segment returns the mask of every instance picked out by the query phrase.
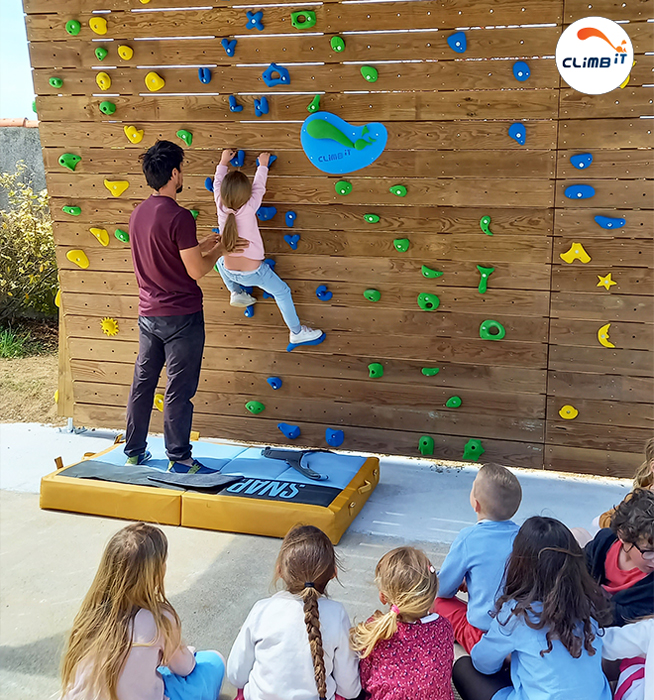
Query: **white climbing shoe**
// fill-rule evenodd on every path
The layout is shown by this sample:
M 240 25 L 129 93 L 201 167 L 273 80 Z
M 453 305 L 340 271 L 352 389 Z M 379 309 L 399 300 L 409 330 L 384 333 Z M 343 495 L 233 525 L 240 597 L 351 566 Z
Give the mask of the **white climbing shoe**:
M 300 344 L 310 342 L 318 339 L 323 335 L 323 331 L 318 329 L 312 329 L 306 326 L 301 326 L 300 332 L 296 333 L 290 332 L 290 344 Z
M 255 304 L 257 300 L 252 296 L 243 290 L 242 292 L 232 292 L 230 298 L 230 305 L 237 307 L 247 307 Z

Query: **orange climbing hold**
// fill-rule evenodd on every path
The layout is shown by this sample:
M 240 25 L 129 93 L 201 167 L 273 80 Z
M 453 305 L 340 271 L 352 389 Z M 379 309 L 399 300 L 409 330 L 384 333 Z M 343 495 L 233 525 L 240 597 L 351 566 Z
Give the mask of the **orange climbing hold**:
M 111 181 L 104 179 L 104 185 L 111 193 L 115 197 L 119 197 L 126 191 L 129 186 L 129 181 Z
M 71 262 L 75 264 L 79 267 L 83 269 L 87 269 L 90 263 L 84 251 L 77 249 L 68 251 L 66 255 L 67 259 Z

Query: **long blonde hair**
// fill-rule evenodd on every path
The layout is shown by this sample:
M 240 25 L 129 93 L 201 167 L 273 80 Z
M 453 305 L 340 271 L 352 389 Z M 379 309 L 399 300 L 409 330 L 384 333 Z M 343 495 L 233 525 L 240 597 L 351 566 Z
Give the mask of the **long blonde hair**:
M 252 193 L 252 187 L 250 182 L 246 175 L 238 170 L 227 172 L 221 184 L 220 195 L 223 206 L 234 211 L 236 211 L 246 204 L 250 198 Z M 227 218 L 221 233 L 222 241 L 227 253 L 234 251 L 238 237 L 238 232 L 235 215 L 232 213 L 228 213 Z
M 164 640 L 163 665 L 169 660 L 181 643 L 180 620 L 165 595 L 164 580 L 168 544 L 165 535 L 159 528 L 143 523 L 135 523 L 123 528 L 112 537 L 105 549 L 96 575 L 75 619 L 62 662 L 62 686 L 64 694 L 74 682 L 80 663 L 88 661 L 92 666 L 92 697 L 108 695 L 111 700 L 117 700 L 116 689 L 119 676 L 131 648 L 133 618 L 141 608 L 150 611 Z
M 318 600 L 324 593 L 328 582 L 337 575 L 338 559 L 332 543 L 324 532 L 313 526 L 295 526 L 288 533 L 282 543 L 277 561 L 275 579 L 282 579 L 288 591 L 302 598 L 304 607 L 304 620 L 308 635 L 313 664 L 316 686 L 320 700 L 326 698 L 326 677 L 321 633 L 320 628 Z
M 361 659 L 369 656 L 379 641 L 389 639 L 396 633 L 398 626 L 398 619 L 405 622 L 414 622 L 427 615 L 435 600 L 438 590 L 438 579 L 434 568 L 424 552 L 412 547 L 399 547 L 385 554 L 378 563 L 375 572 L 375 582 L 380 592 L 385 598 L 390 606 L 390 610 L 384 614 L 378 609 L 370 620 L 359 624 L 352 628 L 350 635 L 350 643 L 352 650 L 359 652 Z
M 652 488 L 654 485 L 654 438 L 650 438 L 645 445 L 645 462 L 643 462 L 634 475 L 634 488 Z

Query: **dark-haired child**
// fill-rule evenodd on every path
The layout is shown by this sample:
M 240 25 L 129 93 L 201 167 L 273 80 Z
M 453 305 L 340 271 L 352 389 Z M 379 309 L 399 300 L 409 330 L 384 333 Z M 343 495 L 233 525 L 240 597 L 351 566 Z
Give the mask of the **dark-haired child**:
M 583 552 L 567 527 L 557 520 L 536 516 L 528 519 L 518 531 L 508 563 L 504 590 L 495 607 L 495 614 L 489 630 L 473 648 L 470 657 L 462 657 L 454 665 L 453 680 L 462 700 L 611 700 L 611 689 L 601 667 L 602 638 L 597 633 L 608 616 L 607 604 L 602 591 L 589 575 L 585 565 Z M 502 669 L 510 654 L 510 671 Z

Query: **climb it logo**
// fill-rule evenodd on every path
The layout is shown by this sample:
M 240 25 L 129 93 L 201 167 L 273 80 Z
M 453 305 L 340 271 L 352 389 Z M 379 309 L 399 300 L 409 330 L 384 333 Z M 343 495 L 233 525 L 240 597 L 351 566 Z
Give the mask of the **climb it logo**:
M 627 78 L 631 70 L 633 62 L 633 49 L 629 36 L 619 24 L 601 17 L 589 17 L 575 22 L 563 32 L 558 42 L 556 52 L 556 63 L 561 76 L 570 87 L 585 94 L 604 94 L 619 87 Z

